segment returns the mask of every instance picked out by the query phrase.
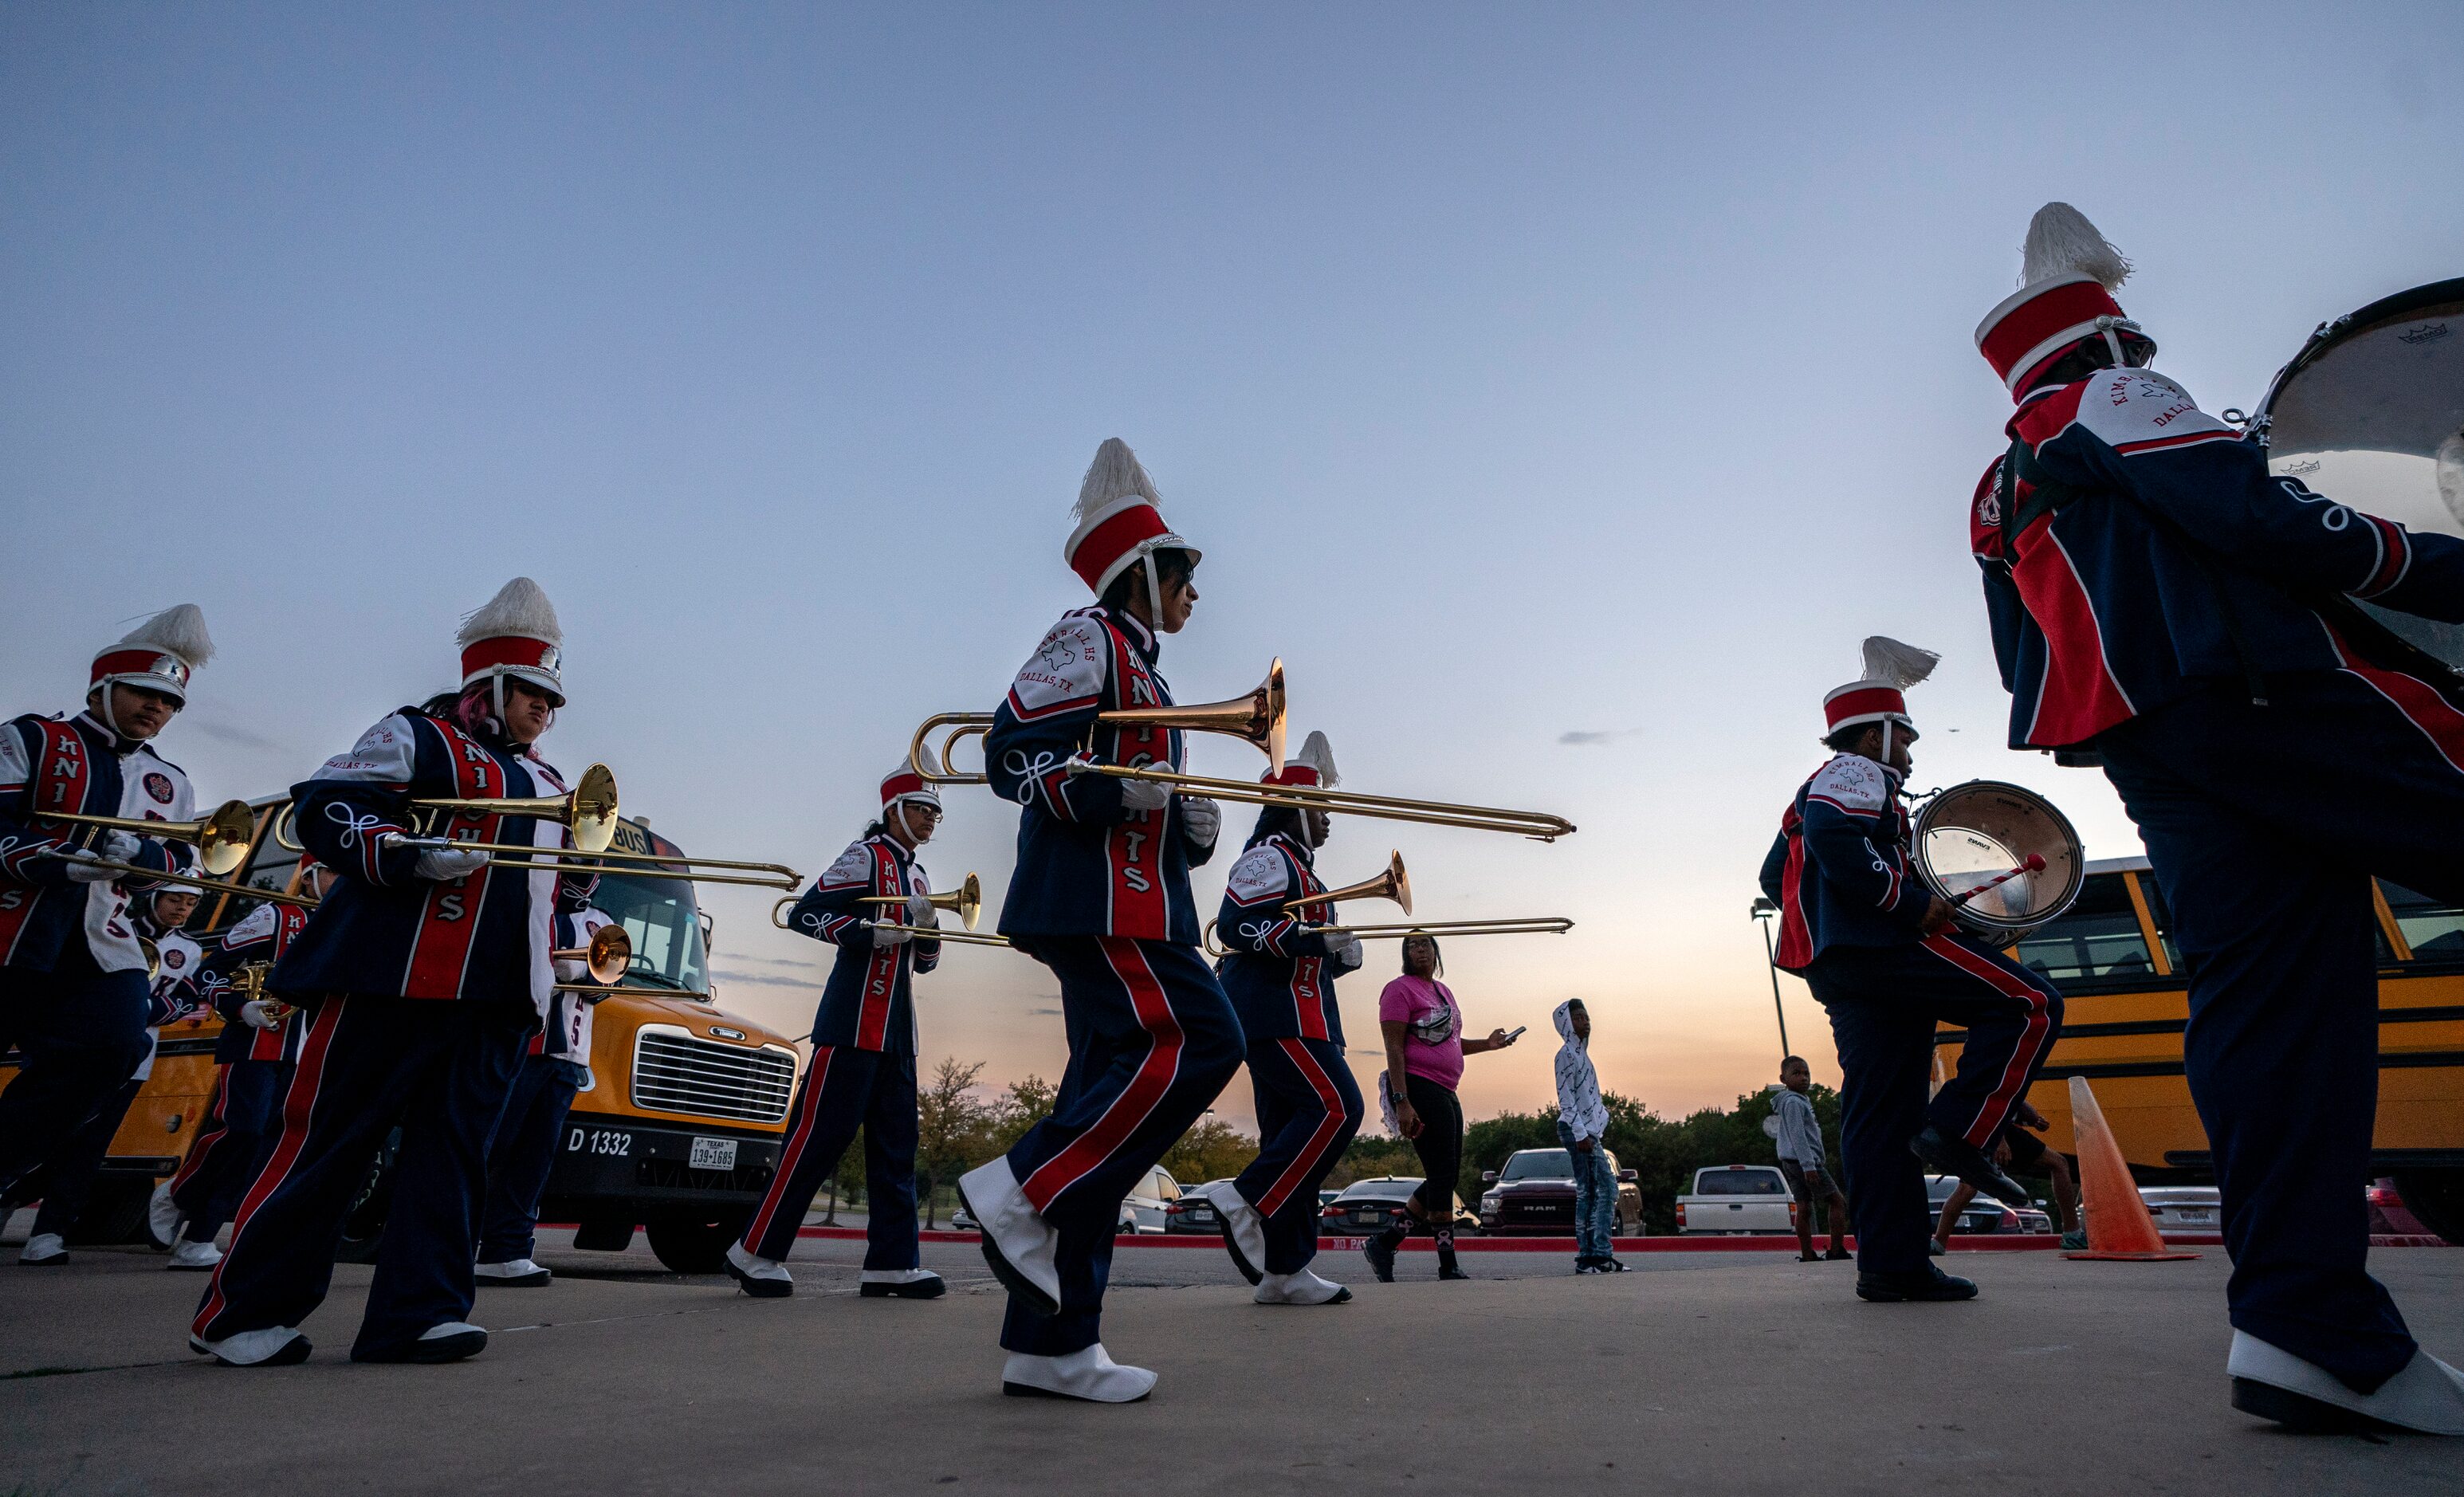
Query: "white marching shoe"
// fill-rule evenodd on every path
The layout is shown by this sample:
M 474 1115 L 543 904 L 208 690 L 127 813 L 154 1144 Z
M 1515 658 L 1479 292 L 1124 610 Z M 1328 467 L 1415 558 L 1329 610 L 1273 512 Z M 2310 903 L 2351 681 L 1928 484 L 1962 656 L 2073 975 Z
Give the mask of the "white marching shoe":
M 181 1239 L 173 1245 L 166 1267 L 173 1270 L 191 1271 L 211 1270 L 222 1261 L 223 1255 L 216 1244 L 209 1242 L 196 1242 Z
M 483 1286 L 511 1287 L 541 1287 L 552 1282 L 553 1272 L 529 1258 L 502 1263 L 479 1263 L 474 1266 L 474 1283 Z
M 2305 1432 L 2347 1432 L 2378 1426 L 2440 1435 L 2464 1436 L 2464 1373 L 2420 1349 L 2403 1369 L 2371 1394 L 2357 1393 L 2325 1370 L 2238 1329 L 2233 1335 L 2228 1363 L 2233 1407 Z
M 1306 1268 L 1290 1274 L 1267 1274 L 1261 1277 L 1253 1300 L 1260 1305 L 1317 1306 L 1347 1303 L 1353 1298 L 1348 1287 L 1330 1281 Z
M 902 1269 L 861 1269 L 859 1276 L 859 1296 L 865 1298 L 889 1297 L 910 1299 L 929 1299 L 940 1297 L 946 1290 L 946 1284 L 938 1274 L 930 1269 L 916 1267 Z
M 997 1278 L 1040 1315 L 1049 1316 L 1059 1312 L 1060 1288 L 1056 1261 L 1058 1235 L 1026 1200 L 1004 1155 L 963 1176 L 958 1182 L 959 1198 L 979 1225 L 983 1255 Z
M 1265 1260 L 1265 1222 L 1258 1211 L 1241 1196 L 1232 1180 L 1221 1181 L 1202 1193 L 1214 1206 L 1220 1219 L 1225 1246 L 1237 1268 L 1253 1286 L 1262 1283 Z
M 763 1258 L 749 1251 L 740 1242 L 729 1244 L 726 1254 L 726 1269 L 747 1295 L 757 1298 L 781 1298 L 792 1295 L 794 1284 L 791 1273 L 779 1261 Z
M 175 1245 L 181 1220 L 179 1208 L 171 1200 L 171 1185 L 168 1179 L 157 1185 L 147 1201 L 147 1224 L 152 1244 L 159 1250 L 171 1248 Z
M 1158 1380 L 1154 1371 L 1114 1363 L 1100 1343 L 1065 1355 L 1049 1356 L 1011 1354 L 1004 1364 L 1002 1391 L 1006 1396 L 1058 1398 L 1108 1403 L 1134 1402 L 1147 1398 Z
M 21 1266 L 64 1266 L 71 1260 L 62 1235 L 54 1233 L 40 1233 L 30 1237 L 21 1252 L 19 1262 Z
M 193 1352 L 213 1356 L 218 1365 L 232 1367 L 288 1366 L 305 1361 L 313 1349 L 308 1338 L 294 1328 L 275 1327 L 240 1332 L 218 1340 L 209 1341 L 192 1333 L 187 1343 Z

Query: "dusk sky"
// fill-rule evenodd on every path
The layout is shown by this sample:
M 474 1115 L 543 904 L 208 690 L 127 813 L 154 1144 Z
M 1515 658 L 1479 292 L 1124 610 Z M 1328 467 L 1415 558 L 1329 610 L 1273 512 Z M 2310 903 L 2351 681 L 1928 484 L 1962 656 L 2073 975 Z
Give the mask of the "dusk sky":
M 1551 1007 L 1589 1000 L 1602 1084 L 1673 1114 L 1761 1086 L 1779 1055 L 1761 942 L 1746 912 L 1779 813 L 1819 758 L 1820 694 L 1856 675 L 1858 640 L 1881 631 L 1941 651 L 1937 679 L 1916 690 L 1920 786 L 1992 776 L 2054 796 L 2101 858 L 2139 848 L 2101 777 L 2011 752 L 1963 511 L 2010 407 L 1970 332 L 2014 283 L 2028 216 L 2048 198 L 2076 203 L 2139 267 L 2120 297 L 2206 408 L 2249 405 L 2320 320 L 2464 268 L 2460 7 L 2447 4 L 1828 7 L 888 7 L 12 5 L 0 11 L 0 516 L 9 537 L 0 700 L 10 714 L 74 706 L 91 652 L 154 608 L 201 602 L 222 650 L 160 744 L 209 801 L 278 792 L 392 708 L 452 683 L 455 621 L 517 572 L 539 579 L 563 617 L 571 703 L 542 751 L 564 769 L 609 762 L 631 808 L 691 850 L 823 868 L 860 826 L 923 715 L 992 706 L 1048 624 L 1087 596 L 1059 558 L 1080 475 L 1103 437 L 1128 439 L 1204 559 L 1198 616 L 1161 663 L 1184 701 L 1233 695 L 1285 658 L 1295 731 L 1326 730 L 1351 787 L 1560 811 L 1582 827 L 1561 844 L 1346 819 L 1320 866 L 1345 883 L 1405 852 L 1427 917 L 1567 914 L 1573 935 L 1453 943 L 1447 972 L 1473 1028 L 1532 1026 L 1522 1047 L 1468 1067 L 1471 1114 L 1550 1102 Z M 991 1082 L 1062 1068 L 1057 985 L 1023 957 L 957 949 L 919 990 L 925 1056 L 986 1061 Z M 768 926 L 768 894 L 715 889 L 721 1002 L 801 1035 L 829 953 Z M 1005 886 L 1017 814 L 981 789 L 957 789 L 928 867 Z M 1391 941 L 1340 992 L 1364 1081 Z M 1820 1010 L 1789 980 L 1790 1038 L 1837 1080 Z M 1228 738 L 1197 739 L 1197 769 L 1254 777 L 1262 760 Z M 1248 814 L 1227 811 L 1227 849 L 1197 881 L 1209 914 Z

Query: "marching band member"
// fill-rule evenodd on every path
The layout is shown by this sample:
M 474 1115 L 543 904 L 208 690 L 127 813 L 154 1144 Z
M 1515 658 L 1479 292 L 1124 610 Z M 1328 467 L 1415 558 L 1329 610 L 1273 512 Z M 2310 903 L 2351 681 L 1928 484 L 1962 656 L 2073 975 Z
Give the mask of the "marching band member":
M 1319 1187 L 1361 1125 L 1364 1104 L 1347 1061 L 1334 980 L 1361 964 L 1361 944 L 1355 936 L 1316 934 L 1304 928 L 1332 923 L 1335 906 L 1324 902 L 1287 909 L 1291 902 L 1327 890 L 1313 869 L 1314 852 L 1328 837 L 1332 817 L 1323 810 L 1264 807 L 1246 848 L 1231 871 L 1216 925 L 1220 941 L 1232 952 L 1219 971 L 1242 1026 L 1261 1135 L 1260 1155 L 1239 1176 L 1210 1191 L 1233 1262 L 1256 1288 L 1257 1304 L 1343 1304 L 1351 1290 L 1309 1270 L 1318 1247 Z M 1265 783 L 1333 788 L 1339 782 L 1326 737 L 1313 731 L 1292 761 Z
M 794 1284 L 784 1265 L 814 1195 L 833 1172 L 860 1125 L 864 1131 L 869 1209 L 866 1256 L 859 1279 L 860 1296 L 932 1299 L 944 1293 L 944 1280 L 920 1265 L 914 1174 L 918 1143 L 917 1035 L 911 979 L 936 967 L 942 942 L 885 927 L 935 925 L 928 874 L 913 854 L 936 830 L 942 809 L 935 788 L 903 764 L 880 781 L 881 815 L 809 888 L 791 911 L 791 929 L 839 948 L 812 1029 L 812 1056 L 800 1088 L 778 1171 L 740 1240 L 727 1250 L 728 1271 L 756 1298 L 787 1297 Z M 903 899 L 903 904 L 871 904 L 868 898 Z
M 281 1365 L 304 1360 L 311 1347 L 297 1326 L 323 1300 L 350 1200 L 389 1129 L 402 1126 L 394 1196 L 353 1358 L 363 1361 L 451 1362 L 482 1350 L 487 1332 L 469 1322 L 485 1151 L 529 1038 L 548 1008 L 560 873 L 493 867 L 486 853 L 413 843 L 414 799 L 498 799 L 559 795 L 568 788 L 533 747 L 563 701 L 556 613 L 536 582 L 517 577 L 463 624 L 461 690 L 393 713 L 294 790 L 298 836 L 340 878 L 277 962 L 269 983 L 276 996 L 310 1008 L 296 1074 L 284 1094 L 281 1136 L 238 1206 L 231 1243 L 194 1318 L 190 1346 L 228 1365 Z M 532 816 L 444 811 L 438 820 L 453 840 L 563 847 L 562 826 Z
M 1915 876 L 1903 789 L 1917 737 L 1903 692 L 1930 673 L 1937 656 L 1880 636 L 1864 642 L 1865 677 L 1829 693 L 1824 702 L 1831 757 L 1798 790 L 1762 870 L 1762 888 L 1783 911 L 1776 965 L 1805 979 L 1830 1018 L 1843 1072 L 1841 1151 L 1857 1238 L 1859 1297 L 1871 1301 L 1966 1299 L 1977 1292 L 1972 1282 L 1944 1274 L 1929 1262 L 1930 1217 L 1921 1161 L 2015 1205 L 2029 1198 L 1985 1153 L 2060 1030 L 2062 1000 L 2046 980 L 1952 928 L 1953 909 Z M 1936 1020 L 1952 1022 L 1967 1031 L 1956 1074 L 1927 1102 Z
M 65 1238 L 83 1211 L 113 1139 L 143 1085 L 151 1075 L 160 1027 L 185 1016 L 194 1006 L 200 952 L 199 944 L 180 932 L 199 902 L 197 891 L 165 885 L 137 898 L 129 914 L 140 936 L 155 943 L 159 966 L 151 983 L 145 1054 L 131 1076 L 57 1149 L 41 1170 L 41 1205 L 19 1263 L 30 1266 L 64 1265 L 69 1261 Z
M 1156 1378 L 1151 1371 L 1113 1363 L 1099 1341 L 1101 1303 L 1122 1200 L 1220 1092 L 1243 1057 L 1238 1019 L 1202 954 L 1187 869 L 1211 857 L 1221 821 L 1215 803 L 1145 782 L 1067 773 L 1071 759 L 1180 768 L 1184 744 L 1178 729 L 1099 723 L 1100 712 L 1172 701 L 1155 663 L 1161 636 L 1183 627 L 1199 596 L 1191 578 L 1199 554 L 1164 523 L 1153 483 L 1124 442 L 1105 441 L 1085 479 L 1064 559 L 1100 601 L 1061 618 L 1016 676 L 983 745 L 992 788 L 1022 806 L 1017 863 L 998 929 L 1058 977 L 1070 1052 L 1052 1112 L 1001 1156 L 961 1178 L 959 1194 L 980 1227 L 985 1259 L 1011 1293 L 1002 1333 L 1004 1393 L 1121 1402 L 1146 1398 Z
M 2076 209 L 2052 203 L 2030 225 L 2021 288 L 1985 318 L 1976 343 L 2017 402 L 2006 451 L 1975 491 L 1969 519 L 2005 684 L 2014 694 L 2010 744 L 2100 761 L 2144 837 L 2191 977 L 2184 1062 L 2211 1144 L 2234 1270 L 2228 1288 L 2234 1405 L 2303 1428 L 2368 1421 L 2464 1434 L 2464 1375 L 2418 1348 L 2387 1292 L 2366 1272 L 2367 1225 L 2355 1182 L 2367 1175 L 2378 1082 L 2373 873 L 2445 901 L 2464 901 L 2464 714 L 2452 674 L 2403 649 L 2350 601 L 2447 623 L 2464 621 L 2464 542 L 2360 513 L 2269 471 L 2264 453 L 2148 366 L 2156 346 L 2112 297 L 2130 266 Z
M 531 1040 L 488 1148 L 486 1187 L 481 1209 L 475 1277 L 478 1284 L 504 1287 L 540 1287 L 552 1282 L 553 1272 L 532 1259 L 540 1206 L 572 1100 L 589 1081 L 592 1019 L 598 998 L 568 988 L 555 991 L 546 1024 Z M 617 922 L 597 909 L 583 904 L 559 914 L 555 945 L 560 949 L 585 948 L 595 931 Z M 573 984 L 592 981 L 586 961 L 567 958 L 555 963 L 558 982 Z M 564 888 L 569 900 L 581 892 L 569 880 Z
M 0 728 L 0 1050 L 13 1044 L 24 1058 L 19 1075 L 0 1097 L 0 1206 L 12 1198 L 20 1181 L 101 1107 L 147 1054 L 148 980 L 127 897 L 146 881 L 94 865 L 105 859 L 173 872 L 188 867 L 188 848 L 122 831 L 42 820 L 46 812 L 179 822 L 193 816 L 193 793 L 184 771 L 159 757 L 150 742 L 183 707 L 190 676 L 214 651 L 199 608 L 184 604 L 156 615 L 93 657 L 85 709 L 72 717 L 21 715 Z
M 253 994 L 234 985 L 233 978 L 244 965 L 275 963 L 307 924 L 308 910 L 269 899 L 226 931 L 206 958 L 198 985 L 223 1024 L 215 1045 L 216 1074 L 207 1112 L 181 1167 L 156 1196 L 154 1207 L 161 1235 L 173 1238 L 169 1268 L 182 1271 L 210 1271 L 222 1259 L 215 1240 L 279 1137 L 281 1099 L 296 1069 L 309 1020 L 260 990 Z M 299 891 L 320 899 L 333 885 L 334 871 L 303 854 L 295 882 Z

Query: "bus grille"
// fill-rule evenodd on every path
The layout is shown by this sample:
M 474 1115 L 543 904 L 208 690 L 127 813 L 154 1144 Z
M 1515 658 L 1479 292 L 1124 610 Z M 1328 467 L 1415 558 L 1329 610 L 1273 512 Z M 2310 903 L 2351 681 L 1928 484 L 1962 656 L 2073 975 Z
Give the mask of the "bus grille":
M 774 1047 L 752 1048 L 702 1040 L 671 1025 L 646 1025 L 637 1032 L 631 1085 L 632 1105 L 646 1110 L 757 1123 L 775 1123 L 784 1118 L 793 1091 L 796 1065 L 792 1053 Z

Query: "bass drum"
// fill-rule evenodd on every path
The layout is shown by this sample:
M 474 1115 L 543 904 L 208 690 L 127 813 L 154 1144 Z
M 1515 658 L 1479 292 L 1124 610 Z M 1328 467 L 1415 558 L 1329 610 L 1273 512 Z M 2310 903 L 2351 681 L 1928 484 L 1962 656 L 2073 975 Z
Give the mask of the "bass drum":
M 1928 891 L 1952 902 L 2023 865 L 2032 854 L 2044 859 L 2041 870 L 2023 871 L 1960 905 L 1956 920 L 1964 931 L 1997 948 L 2010 945 L 2059 915 L 2077 899 L 2084 881 L 2084 847 L 2066 816 L 2037 793 L 2005 782 L 1972 781 L 1935 793 L 1917 813 L 1912 829 L 1915 869 Z
M 2464 277 L 2430 283 L 2380 300 L 2321 326 L 2276 378 L 2250 424 L 2277 474 L 2292 477 L 2332 501 L 2423 531 L 2464 537 Z M 2383 610 L 2362 604 L 2385 627 L 2453 668 L 2464 668 L 2464 627 Z

